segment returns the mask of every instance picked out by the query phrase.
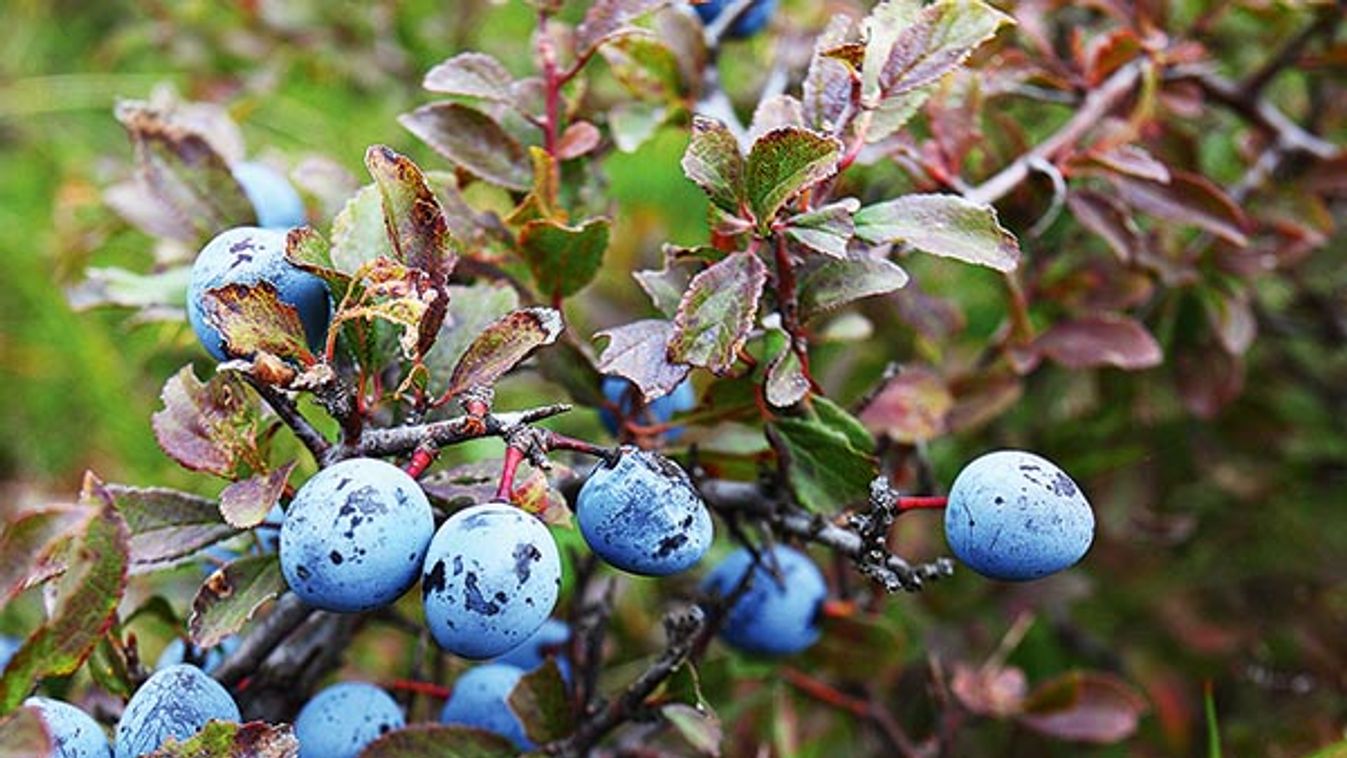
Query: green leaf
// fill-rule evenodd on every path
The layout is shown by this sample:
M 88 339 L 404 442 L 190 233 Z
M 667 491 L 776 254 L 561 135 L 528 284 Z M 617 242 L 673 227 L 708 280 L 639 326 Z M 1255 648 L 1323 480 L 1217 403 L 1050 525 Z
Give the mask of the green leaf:
M 57 582 L 47 619 L 31 634 L 9 662 L 0 681 L 0 714 L 13 710 L 43 677 L 69 675 L 77 670 L 113 621 L 127 581 L 129 535 L 127 526 L 99 482 L 90 475 L 86 479 L 83 502 L 90 506 L 86 520 L 68 553 L 65 570 Z
M 904 287 L 909 277 L 902 268 L 884 258 L 845 258 L 825 261 L 802 276 L 798 286 L 800 319 L 806 321 L 859 299 L 888 293 Z
M 479 52 L 466 52 L 455 56 L 435 66 L 426 73 L 422 86 L 429 91 L 453 96 L 468 97 L 504 103 L 510 102 L 513 78 L 509 72 L 495 57 Z
M 529 222 L 520 233 L 520 246 L 540 290 L 551 298 L 567 297 L 575 294 L 591 281 L 600 269 L 604 253 L 608 246 L 611 222 L 605 218 L 593 218 L 575 228 L 558 222 L 542 219 Z
M 0 599 L 7 603 L 24 590 L 50 576 L 52 557 L 77 534 L 84 521 L 85 515 L 83 509 L 69 505 L 58 505 L 37 508 L 13 514 L 7 517 L 0 540 Z
M 447 387 L 448 377 L 473 340 L 495 321 L 519 307 L 518 292 L 508 284 L 480 281 L 469 286 L 453 285 L 449 287 L 448 311 L 434 346 L 424 359 L 432 377 L 432 385 L 442 391 Z
M 305 226 L 292 229 L 287 234 L 285 255 L 288 262 L 324 280 L 328 286 L 334 301 L 339 302 L 346 296 L 351 284 L 351 275 L 337 269 L 332 257 L 332 248 L 324 237 L 311 227 Z
M 700 709 L 680 703 L 670 703 L 661 707 L 660 712 L 667 719 L 677 732 L 697 753 L 713 757 L 720 755 L 720 745 L 723 740 L 723 732 L 719 718 L 713 711 Z
M 765 393 L 768 403 L 777 408 L 787 408 L 801 401 L 810 392 L 810 385 L 798 353 L 787 342 L 783 349 L 771 362 L 768 367 L 765 385 Z
M 705 269 L 692 279 L 675 316 L 673 333 L 667 346 L 670 362 L 706 367 L 717 373 L 725 373 L 733 365 L 753 323 L 766 276 L 766 268 L 753 253 L 737 252 Z
M 667 317 L 674 318 L 691 278 L 704 266 L 706 261 L 700 253 L 704 251 L 713 251 L 709 248 L 694 248 L 691 253 L 667 244 L 664 248 L 664 263 L 662 269 L 633 271 L 632 276 L 651 299 L 653 305 Z
M 72 309 L 83 310 L 105 306 L 130 307 L 181 319 L 190 277 L 190 266 L 180 266 L 151 274 L 142 274 L 115 267 L 92 267 L 85 270 L 85 279 L 67 290 L 67 299 Z M 150 314 L 143 312 L 142 317 Z
M 605 59 L 614 77 L 636 98 L 677 104 L 688 87 L 683 78 L 679 62 L 672 51 L 660 40 L 650 33 L 642 31 L 621 36 L 600 48 L 600 53 Z
M 440 102 L 429 104 L 399 117 L 398 122 L 446 158 L 485 181 L 513 190 L 524 191 L 531 185 L 532 173 L 524 148 L 493 119 L 483 112 L 459 103 Z
M 452 756 L 456 758 L 516 758 L 520 753 L 512 742 L 500 735 L 468 727 L 418 723 L 390 732 L 367 746 L 360 754 L 358 758 L 433 758 L 441 756 Z
M 261 351 L 286 359 L 294 359 L 307 366 L 317 360 L 309 350 L 303 325 L 295 307 L 280 300 L 276 286 L 265 280 L 254 284 L 234 283 L 207 290 L 203 295 L 201 305 L 205 322 L 220 333 L 227 354 L 238 357 L 252 357 Z
M 787 472 L 788 482 L 797 501 L 805 508 L 820 512 L 832 512 L 848 504 L 862 500 L 867 496 L 869 484 L 876 474 L 876 464 L 872 455 L 873 441 L 859 421 L 825 398 L 816 396 L 813 400 L 811 413 L 800 417 L 780 417 L 769 425 L 788 455 Z
M 387 234 L 400 262 L 429 273 L 434 280 L 441 282 L 450 274 L 457 260 L 457 243 L 450 233 L 444 212 L 420 168 L 410 159 L 382 145 L 368 147 L 365 158 L 366 166 L 379 189 Z
M 529 739 L 538 744 L 542 744 L 565 737 L 573 731 L 575 724 L 564 682 L 554 658 L 550 657 L 541 666 L 524 675 L 509 694 L 508 706 L 520 720 Z
M 705 191 L 715 206 L 732 215 L 741 214 L 745 200 L 745 179 L 746 165 L 735 137 L 723 123 L 706 117 L 694 116 L 691 137 L 681 162 L 685 175 Z
M 175 111 L 140 101 L 121 101 L 115 106 L 116 117 L 126 130 L 134 146 L 138 178 L 144 187 L 181 218 L 189 222 L 199 238 L 205 238 L 231 227 L 256 223 L 255 210 L 230 170 L 228 160 L 217 151 L 205 134 L 197 130 L 190 119 L 177 117 Z
M 884 98 L 906 93 L 931 84 L 963 64 L 976 48 L 991 38 L 1002 24 L 1015 23 L 1009 16 L 978 0 L 939 0 L 922 9 L 914 21 L 897 35 L 878 74 L 878 90 Z
M 37 709 L 28 707 L 18 709 L 0 721 L 0 754 L 9 758 L 51 758 L 53 751 L 53 742 L 46 725 Z
M 1016 238 L 1000 225 L 995 209 L 990 206 L 973 203 L 955 195 L 935 194 L 913 194 L 863 208 L 855 214 L 856 236 L 871 243 L 902 242 L 924 252 L 989 267 L 1002 272 L 1012 271 L 1018 264 L 1020 251 Z
M 280 500 L 290 475 L 299 461 L 293 461 L 268 473 L 260 472 L 246 479 L 232 483 L 220 493 L 219 510 L 228 524 L 239 529 L 250 528 L 262 522 L 269 511 Z
M 667 4 L 669 0 L 596 0 L 588 8 L 583 19 L 577 27 L 575 33 L 575 49 L 579 55 L 622 35 L 638 30 L 630 25 L 635 20 L 663 5 Z
M 202 648 L 209 648 L 219 644 L 224 638 L 240 630 L 262 604 L 277 597 L 287 589 L 277 555 L 270 554 L 244 557 L 232 562 L 212 573 L 200 587 L 193 601 L 188 627 L 192 642 Z
M 293 732 L 293 727 L 288 724 L 271 725 L 260 721 L 239 723 L 211 720 L 197 734 L 182 742 L 170 737 L 166 744 L 149 754 L 144 758 L 299 758 L 299 743 Z
M 253 398 L 237 375 L 231 372 L 217 373 L 206 383 L 200 383 L 188 364 L 166 382 L 160 395 L 165 407 L 154 414 L 151 420 L 156 439 L 166 453 L 186 468 L 231 478 L 243 460 L 259 460 L 257 434 L 260 427 L 260 412 Z
M 1208 758 L 1222 758 L 1222 746 L 1213 690 L 1209 680 L 1204 687 L 1204 713 L 1207 730 L 1207 752 Z M 1311 758 L 1329 758 L 1329 756 L 1347 754 L 1347 741 L 1324 751 L 1317 751 Z
M 396 259 L 396 254 L 386 230 L 381 195 L 376 184 L 364 186 L 349 200 L 333 221 L 331 234 L 332 240 L 330 259 L 337 270 L 347 275 L 353 275 L 365 264 L 382 257 Z
M 853 214 L 860 208 L 860 202 L 854 198 L 847 198 L 788 218 L 785 233 L 796 242 L 814 251 L 837 258 L 846 258 L 848 245 L 855 232 Z
M 454 395 L 472 387 L 489 387 L 537 348 L 555 342 L 563 329 L 562 316 L 557 310 L 536 307 L 513 311 L 490 325 L 474 340 L 457 364 L 451 377 L 449 394 Z
M 600 356 L 597 368 L 605 374 L 622 376 L 636 384 L 647 402 L 666 395 L 674 390 L 687 376 L 690 370 L 688 365 L 670 363 L 668 344 L 674 332 L 673 324 L 667 320 L 652 319 L 639 321 L 598 332 L 595 336 L 609 339 L 609 343 Z
M 225 523 L 216 502 L 206 498 L 166 488 L 140 488 L 117 484 L 107 484 L 105 489 L 126 522 L 130 532 L 129 552 L 132 573 L 169 567 L 193 555 L 201 549 L 235 535 L 237 530 Z
M 866 142 L 872 144 L 882 141 L 900 130 L 914 117 L 918 114 L 931 95 L 935 84 L 886 98 L 873 110 L 869 128 L 865 135 Z
M 764 229 L 771 223 L 779 209 L 790 199 L 803 190 L 834 173 L 842 145 L 834 138 L 797 127 L 782 127 L 769 132 L 755 141 L 747 159 L 745 170 L 746 199 L 759 225 Z

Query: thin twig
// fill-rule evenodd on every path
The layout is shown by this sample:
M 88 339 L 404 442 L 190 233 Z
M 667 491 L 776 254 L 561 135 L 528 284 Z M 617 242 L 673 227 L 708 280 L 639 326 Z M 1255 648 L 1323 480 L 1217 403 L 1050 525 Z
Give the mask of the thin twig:
M 287 636 L 302 624 L 315 610 L 292 593 L 287 592 L 281 596 L 269 614 L 256 623 L 241 641 L 237 649 L 225 658 L 212 673 L 216 679 L 226 686 L 232 686 L 253 673 L 257 668 Z
M 357 457 L 383 457 L 410 453 L 424 442 L 440 448 L 473 439 L 505 436 L 515 429 L 569 411 L 570 404 L 559 403 L 510 413 L 489 413 L 479 418 L 471 414 L 436 422 L 383 429 L 367 429 L 361 434 L 358 444 L 333 448 L 327 455 L 326 465 L 346 458 Z
M 246 373 L 241 373 L 243 377 L 286 425 L 291 429 L 295 436 L 313 456 L 316 462 L 322 462 L 331 447 L 331 443 L 300 413 L 293 400 L 275 388 Z

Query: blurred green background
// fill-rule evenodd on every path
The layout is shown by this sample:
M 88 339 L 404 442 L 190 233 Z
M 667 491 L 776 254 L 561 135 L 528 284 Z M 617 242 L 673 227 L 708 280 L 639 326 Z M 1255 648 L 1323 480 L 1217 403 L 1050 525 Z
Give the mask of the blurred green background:
M 1344 251 L 1340 239 L 1305 263 L 1296 283 L 1266 282 L 1257 298 L 1285 329 L 1265 331 L 1250 355 L 1246 393 L 1212 422 L 1185 414 L 1164 375 L 1042 370 L 1033 376 L 1018 407 L 984 431 L 942 439 L 931 448 L 940 481 L 947 482 L 969 456 L 995 446 L 1029 446 L 1058 461 L 1091 491 L 1101 524 L 1099 541 L 1083 569 L 1050 581 L 1012 589 L 963 573 L 947 585 L 893 604 L 910 641 L 904 655 L 920 665 L 928 649 L 973 659 L 991 652 L 1017 612 L 1033 607 L 1041 618 L 1010 658 L 1037 680 L 1075 666 L 1117 670 L 1142 686 L 1153 706 L 1139 741 L 1098 751 L 1057 746 L 1055 755 L 1203 754 L 1202 684 L 1212 681 L 1223 739 L 1233 755 L 1293 755 L 1341 737 L 1347 718 L 1347 633 L 1347 349 L 1336 333 L 1317 328 L 1303 306 L 1305 292 L 1344 304 Z M 62 293 L 88 264 L 145 267 L 151 242 L 101 206 L 100 191 L 127 171 L 131 149 L 110 111 L 117 97 L 146 97 L 155 86 L 171 83 L 184 97 L 227 103 L 254 153 L 326 154 L 361 176 L 364 147 L 381 141 L 437 169 L 444 163 L 395 123 L 396 116 L 426 101 L 418 82 L 428 67 L 466 47 L 492 51 L 517 73 L 525 72 L 533 15 L 523 3 L 270 1 L 103 2 L 7 0 L 0 25 L 0 497 L 0 513 L 34 500 L 71 497 L 85 468 L 113 481 L 201 490 L 219 486 L 183 471 L 157 449 L 149 425 L 163 380 L 188 361 L 205 362 L 185 324 L 129 324 L 123 311 L 71 312 Z M 605 166 L 620 213 L 604 275 L 569 313 L 584 334 L 646 306 L 627 274 L 636 260 L 652 264 L 661 241 L 692 243 L 704 238 L 704 199 L 678 170 L 684 137 L 670 129 L 634 155 L 616 155 Z M 957 269 L 956 281 L 935 281 L 970 310 L 970 332 L 988 334 L 1001 315 L 988 281 Z M 1219 25 L 1235 60 L 1266 46 L 1238 41 L 1277 32 L 1236 11 Z M 900 539 L 920 556 L 943 552 L 936 519 L 923 514 L 903 522 Z M 731 50 L 728 72 L 749 79 L 769 55 L 764 39 Z M 1213 145 L 1204 160 L 1219 179 L 1239 176 L 1229 146 Z M 824 8 L 801 2 L 791 6 L 805 16 L 823 16 Z M 801 749 L 801 754 L 828 755 L 826 743 Z M 1025 246 L 1059 243 L 1051 236 Z

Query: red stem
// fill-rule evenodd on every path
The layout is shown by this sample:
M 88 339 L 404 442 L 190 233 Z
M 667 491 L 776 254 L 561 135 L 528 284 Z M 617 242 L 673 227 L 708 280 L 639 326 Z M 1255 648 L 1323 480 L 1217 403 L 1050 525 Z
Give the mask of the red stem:
M 944 509 L 947 504 L 947 497 L 941 496 L 916 496 L 912 497 L 900 497 L 898 501 L 898 509 L 900 512 L 918 509 Z
M 524 461 L 524 451 L 512 446 L 507 446 L 503 462 L 501 475 L 496 495 L 496 499 L 511 502 L 515 476 L 519 466 Z
M 601 446 L 554 432 L 548 432 L 545 443 L 548 450 L 566 450 L 607 459 L 613 453 L 612 449 Z
M 421 444 L 413 452 L 411 458 L 405 468 L 406 473 L 414 479 L 419 479 L 438 456 L 438 448 L 433 445 Z
M 440 699 L 448 699 L 452 692 L 451 688 L 427 682 L 402 679 L 397 679 L 384 683 L 383 688 L 391 690 L 408 691 Z

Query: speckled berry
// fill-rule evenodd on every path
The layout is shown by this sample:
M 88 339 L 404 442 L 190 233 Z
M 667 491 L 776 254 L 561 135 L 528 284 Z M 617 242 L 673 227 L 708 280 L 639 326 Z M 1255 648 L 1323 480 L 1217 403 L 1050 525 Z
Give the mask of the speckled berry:
M 302 486 L 287 510 L 280 534 L 280 557 L 283 574 L 290 588 L 307 603 L 326 610 L 352 612 L 369 610 L 391 604 L 417 580 L 435 526 L 429 503 L 417 482 L 396 466 L 380 460 L 363 458 L 345 460 L 319 472 Z
M 753 36 L 765 28 L 777 5 L 777 0 L 757 0 L 730 26 L 726 33 L 727 37 L 740 39 Z M 733 0 L 707 0 L 707 2 L 692 5 L 704 24 L 710 25 L 725 9 L 733 4 Z
M 290 182 L 281 174 L 265 164 L 254 162 L 241 162 L 233 165 L 232 172 L 235 179 L 241 186 L 254 208 L 259 227 L 287 229 L 305 224 L 307 220 L 303 200 Z
M 618 406 L 621 415 L 633 418 L 636 423 L 646 425 L 668 422 L 676 413 L 688 410 L 696 406 L 697 400 L 694 387 L 690 380 L 685 380 L 670 393 L 654 400 L 644 407 L 640 407 L 641 395 L 632 383 L 618 376 L 604 376 L 601 388 L 606 400 Z M 601 407 L 599 412 L 602 423 L 610 433 L 617 434 L 619 430 L 618 417 L 608 407 Z M 673 427 L 664 432 L 664 438 L 670 442 L 678 439 L 684 430 L 680 427 Z
M 752 556 L 747 549 L 741 548 L 732 553 L 707 576 L 703 583 L 703 590 L 721 597 L 729 596 L 751 567 L 755 573 L 751 585 L 728 612 L 720 634 L 726 643 L 740 650 L 761 655 L 788 655 L 801 652 L 816 642 L 820 634 L 818 623 L 820 611 L 827 594 L 827 587 L 821 572 L 807 555 L 791 547 L 779 545 L 763 556 L 763 563 L 754 567 Z M 779 580 L 768 567 L 774 560 L 779 570 Z
M 253 227 L 238 227 L 221 232 L 201 250 L 192 268 L 186 304 L 188 319 L 203 347 L 215 358 L 222 361 L 228 358 L 221 334 L 205 320 L 203 299 L 206 292 L 232 284 L 254 285 L 265 281 L 275 287 L 279 301 L 295 308 L 302 323 L 309 349 L 319 352 L 325 341 L 331 310 L 329 289 L 321 279 L 290 264 L 285 257 L 286 231 Z
M 559 670 L 565 679 L 569 679 L 570 670 L 565 648 L 571 637 L 570 627 L 561 620 L 549 618 L 530 636 L 517 646 L 493 659 L 493 662 L 513 665 L 525 671 L 531 671 L 542 665 L 548 656 L 555 658 Z
M 664 576 L 684 571 L 698 562 L 711 544 L 714 530 L 709 512 L 683 469 L 657 453 L 626 447 L 615 465 L 599 464 L 579 492 L 576 510 L 578 526 L 589 547 L 605 561 L 618 568 L 641 575 Z
M 454 683 L 451 695 L 441 712 L 440 721 L 445 724 L 462 725 L 485 730 L 509 739 L 522 751 L 532 750 L 535 746 L 527 737 L 522 724 L 508 704 L 509 695 L 524 673 L 522 669 L 507 664 L 491 663 L 475 667 L 462 674 Z
M 82 710 L 68 703 L 44 697 L 31 697 L 24 701 L 23 705 L 37 710 L 52 739 L 53 749 L 50 758 L 111 758 L 112 749 L 103 730 L 95 720 Z
M 963 467 L 950 490 L 945 516 L 946 541 L 958 559 L 983 576 L 1000 580 L 1021 581 L 1039 578 L 1070 567 L 1083 557 L 1093 541 L 1094 517 L 1088 501 L 1073 480 L 1050 461 L 1029 452 L 1007 450 L 985 454 Z
M 313 696 L 300 711 L 294 723 L 294 730 L 300 746 L 299 758 L 355 758 L 365 746 L 387 733 L 402 727 L 405 723 L 401 709 L 389 694 L 377 686 L 361 682 L 343 682 L 328 687 Z
M 466 508 L 454 514 L 438 529 L 428 551 L 421 582 L 426 622 L 441 648 L 470 659 L 486 659 L 514 648 L 535 632 L 550 615 L 558 598 L 561 578 L 561 563 L 555 541 L 541 520 L 505 502 L 492 502 Z
M 218 683 L 195 666 L 180 664 L 155 672 L 137 691 L 129 701 L 117 725 L 115 751 L 116 758 L 134 758 L 158 748 L 169 736 L 181 741 L 191 738 L 211 720 L 238 722 L 241 714 L 230 694 Z

